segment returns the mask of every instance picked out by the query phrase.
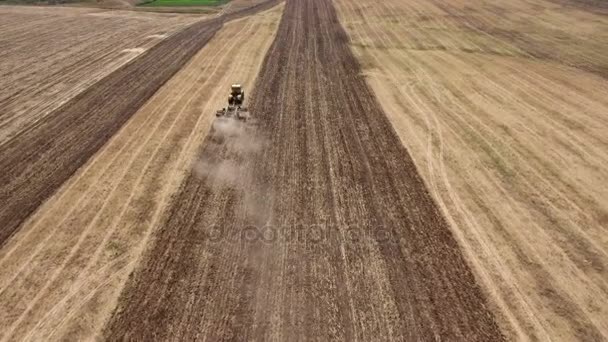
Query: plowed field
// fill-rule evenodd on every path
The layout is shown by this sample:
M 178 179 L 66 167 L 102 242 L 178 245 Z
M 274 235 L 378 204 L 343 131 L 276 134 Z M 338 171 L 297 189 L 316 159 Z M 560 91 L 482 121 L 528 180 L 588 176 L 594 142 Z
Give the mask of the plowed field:
M 28 119 L 29 124 L 0 146 L 0 203 L 4 204 L 0 209 L 0 247 L 30 214 L 93 155 L 136 111 L 196 53 L 206 44 L 225 21 L 247 15 L 268 7 L 277 1 L 270 0 L 228 14 L 197 22 L 155 45 L 140 56 L 119 68 L 39 120 Z
M 131 118 L 94 157 L 75 173 L 21 228 L 0 251 L 0 340 L 80 340 L 94 337 L 114 307 L 116 298 L 171 197 L 178 187 L 211 123 L 215 110 L 224 106 L 226 90 L 235 79 L 242 81 L 247 88 L 251 88 L 267 49 L 272 42 L 280 17 L 281 7 L 226 24 L 211 41 L 140 109 Z
M 390 0 L 380 2 L 337 0 L 337 6 L 354 50 L 364 66 L 364 73 L 405 146 L 411 153 L 426 184 L 441 207 L 505 331 L 510 339 L 599 341 L 608 338 L 608 171 L 608 17 L 598 14 L 591 1 L 560 2 L 566 6 L 546 1 L 412 1 Z
M 378 339 L 417 340 L 430 338 L 489 341 L 501 340 L 501 334 L 447 225 L 417 173 L 416 168 L 361 75 L 330 0 L 295 0 L 288 1 L 279 31 L 256 82 L 254 98 L 250 108 L 254 119 L 245 124 L 218 120 L 206 140 L 191 174 L 184 182 L 162 227 L 153 233 L 151 245 L 120 298 L 117 310 L 106 329 L 106 339 L 255 340 L 373 340 Z
M 72 46 L 69 37 L 60 37 L 51 46 L 59 46 L 58 55 L 47 56 L 49 65 L 37 71 L 37 64 L 25 57 L 4 59 L 6 66 L 2 68 L 5 73 L 2 82 L 8 81 L 2 89 L 3 121 L 6 125 L 6 133 L 0 144 L 0 202 L 4 204 L 0 209 L 0 246 L 10 237 L 27 216 L 34 210 L 66 180 L 119 129 L 123 123 L 207 41 L 221 25 L 219 18 L 201 22 L 185 29 L 167 39 L 162 39 L 148 50 L 138 47 L 139 58 L 130 57 L 116 65 L 112 60 L 118 52 L 111 47 L 107 55 L 97 60 L 88 55 L 87 46 L 110 44 L 102 42 L 96 44 L 95 39 L 103 41 L 104 37 L 89 37 L 72 32 L 72 36 L 86 37 Z M 25 42 L 30 41 L 37 31 L 36 20 L 23 20 L 32 27 L 25 26 L 14 32 Z M 15 55 L 32 53 L 33 46 L 18 46 L 20 39 L 9 34 L 8 47 L 16 46 Z M 42 15 L 41 24 L 51 20 L 49 31 L 54 33 L 53 24 L 60 26 L 65 21 L 72 22 L 61 15 L 57 18 Z M 95 22 L 95 16 L 91 19 L 77 15 L 71 25 L 79 24 L 85 27 L 89 21 Z M 109 31 L 122 20 L 110 15 Z M 137 32 L 133 38 L 125 37 L 127 44 L 135 44 L 141 32 Z M 71 48 L 82 51 L 84 55 L 69 56 Z M 63 63 L 81 64 L 81 69 Z M 153 26 L 157 33 L 160 27 Z M 3 16 L 13 18 L 8 13 Z M 134 30 L 142 29 L 136 25 Z M 49 46 L 48 51 L 56 49 Z M 21 65 L 23 58 L 27 63 Z M 145 39 L 160 40 L 149 37 Z M 38 56 L 46 54 L 41 51 Z
M 0 7 L 0 293 L 0 341 L 109 340 L 163 341 L 168 340 L 361 340 L 450 341 L 563 340 L 599 341 L 608 339 L 608 116 L 608 19 L 605 7 L 593 0 L 516 1 L 480 0 L 285 0 L 234 0 L 204 16 L 50 7 Z M 215 117 L 233 83 L 244 84 L 250 116 L 247 121 Z

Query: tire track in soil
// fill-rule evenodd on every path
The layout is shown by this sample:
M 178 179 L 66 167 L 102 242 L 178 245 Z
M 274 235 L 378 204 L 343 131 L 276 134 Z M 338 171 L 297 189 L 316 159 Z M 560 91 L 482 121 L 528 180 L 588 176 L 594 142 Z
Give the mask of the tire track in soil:
M 198 51 L 211 39 L 224 22 L 266 9 L 278 2 L 270 0 L 252 7 L 217 18 L 195 23 L 154 46 L 145 53 L 121 67 L 72 99 L 27 129 L 18 133 L 0 149 L 0 204 L 0 247 L 15 232 L 23 221 L 101 147 L 146 101 Z
M 133 274 L 121 296 L 117 309 L 105 330 L 106 339 L 261 339 L 403 339 L 410 340 L 447 339 L 495 341 L 503 338 L 444 218 L 422 182 L 413 162 L 365 82 L 330 0 L 289 0 L 276 39 L 265 60 L 250 107 L 255 122 L 228 130 L 219 122 L 202 146 L 200 161 L 183 184 L 165 223 L 155 234 L 139 268 Z

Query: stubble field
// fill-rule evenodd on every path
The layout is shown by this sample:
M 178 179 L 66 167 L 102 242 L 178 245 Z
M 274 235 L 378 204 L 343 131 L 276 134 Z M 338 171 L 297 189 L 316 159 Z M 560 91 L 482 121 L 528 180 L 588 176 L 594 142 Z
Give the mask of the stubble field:
M 0 90 L 0 105 L 3 111 L 0 121 L 0 144 L 4 145 L 19 132 L 26 129 L 84 90 L 175 32 L 201 18 L 193 16 L 112 11 L 78 8 L 45 8 L 10 6 L 0 6 L 0 44 L 3 48 L 0 52 L 0 74 L 3 86 Z
M 297 340 L 301 339 L 378 340 L 601 340 L 607 337 L 608 293 L 606 226 L 608 222 L 607 156 L 607 24 L 605 9 L 589 2 L 409 1 L 333 0 L 234 0 L 212 15 L 204 16 L 40 7 L 0 7 L 1 27 L 5 29 L 0 101 L 0 340 L 130 339 L 135 340 Z M 232 83 L 243 83 L 251 116 L 247 122 L 215 118 Z M 99 30 L 78 31 L 85 23 Z
M 349 34 L 353 49 L 362 63 L 365 75 L 405 146 L 410 152 L 425 182 L 445 215 L 509 337 L 515 339 L 601 340 L 607 336 L 608 267 L 608 174 L 606 167 L 608 160 L 608 80 L 608 17 L 597 12 L 601 9 L 574 3 L 511 1 L 507 3 L 476 1 L 424 2 L 391 0 L 382 2 L 338 0 L 337 4 L 341 20 Z
M 1 338 L 12 340 L 87 339 L 97 334 L 113 305 L 159 217 L 175 191 L 197 148 L 209 128 L 215 110 L 224 105 L 226 90 L 236 77 L 250 88 L 266 50 L 272 40 L 282 10 L 278 8 L 226 24 L 209 43 L 148 101 L 132 117 L 119 131 L 19 228 L 19 232 L 0 249 L 0 306 Z M 95 125 L 95 131 L 103 128 Z

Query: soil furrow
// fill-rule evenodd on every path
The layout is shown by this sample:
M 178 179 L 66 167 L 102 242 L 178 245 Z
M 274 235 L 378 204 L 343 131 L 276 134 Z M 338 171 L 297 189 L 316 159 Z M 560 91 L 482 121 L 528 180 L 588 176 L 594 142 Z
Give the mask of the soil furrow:
M 503 338 L 446 222 L 418 174 L 417 169 L 367 85 L 350 50 L 349 41 L 329 0 L 288 0 L 276 39 L 257 80 L 253 99 L 249 106 L 253 119 L 247 123 L 216 121 L 213 133 L 203 143 L 199 161 L 177 195 L 170 215 L 154 236 L 152 243 L 121 296 L 118 308 L 105 330 L 107 339 L 168 339 L 178 335 L 181 339 L 325 339 L 360 340 L 383 339 L 449 339 L 495 341 Z

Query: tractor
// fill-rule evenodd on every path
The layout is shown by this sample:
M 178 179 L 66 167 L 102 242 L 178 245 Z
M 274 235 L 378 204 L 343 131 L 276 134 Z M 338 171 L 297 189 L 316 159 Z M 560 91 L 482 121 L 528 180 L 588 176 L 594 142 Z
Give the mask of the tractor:
M 247 108 L 243 106 L 245 99 L 245 93 L 243 87 L 239 84 L 233 84 L 231 87 L 231 91 L 228 97 L 228 106 L 216 112 L 216 117 L 222 117 L 235 118 L 239 120 L 247 120 L 248 116 Z

